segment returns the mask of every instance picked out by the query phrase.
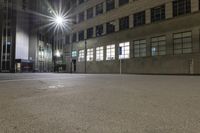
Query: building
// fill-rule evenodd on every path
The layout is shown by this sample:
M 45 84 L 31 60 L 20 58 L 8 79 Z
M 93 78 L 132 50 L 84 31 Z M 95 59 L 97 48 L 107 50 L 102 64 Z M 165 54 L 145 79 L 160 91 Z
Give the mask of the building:
M 0 21 L 0 39 L 1 43 L 0 48 L 0 72 L 35 72 L 33 71 L 42 72 L 48 72 L 53 71 L 53 66 L 52 59 L 53 57 L 52 52 L 52 48 L 54 41 L 54 36 L 47 33 L 43 31 L 40 27 L 44 23 L 40 17 L 35 14 L 40 13 L 44 13 L 42 9 L 45 5 L 39 0 L 32 1 L 30 0 L 0 0 L 0 17 L 2 21 Z M 45 10 L 45 14 L 49 10 Z
M 200 21 L 199 0 L 121 0 L 72 0 L 71 2 L 73 7 L 72 18 L 74 20 L 74 24 L 72 28 L 72 33 L 66 37 L 66 43 L 70 44 L 67 48 L 67 53 L 71 53 L 71 58 L 67 58 L 67 70 L 69 71 L 80 73 L 118 73 L 155 74 L 200 74 Z

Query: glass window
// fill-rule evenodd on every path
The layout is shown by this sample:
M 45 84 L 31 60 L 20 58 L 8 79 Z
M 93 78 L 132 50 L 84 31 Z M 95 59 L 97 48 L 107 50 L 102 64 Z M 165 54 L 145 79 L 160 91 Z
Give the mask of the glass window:
M 77 57 L 77 51 L 72 51 L 72 57 Z
M 87 28 L 87 38 L 92 38 L 93 36 L 93 31 L 94 33 L 93 28 L 89 28 L 88 30 Z
M 103 25 L 100 25 L 96 26 L 96 35 L 97 37 L 103 35 Z
M 87 11 L 87 19 L 93 18 L 93 8 L 89 8 Z
M 174 17 L 177 16 L 189 13 L 191 12 L 191 0 L 173 0 L 173 15 Z
M 128 0 L 119 0 L 119 6 L 121 6 L 128 3 L 130 1 Z
M 84 21 L 84 12 L 80 12 L 82 13 L 79 13 L 79 18 L 78 22 L 80 23 L 80 22 Z
M 116 25 L 115 21 L 111 21 L 113 22 L 108 22 L 106 25 L 106 30 L 107 34 L 115 32 L 115 23 Z
M 101 47 L 97 47 L 96 50 L 96 61 L 103 61 L 104 59 L 104 51 L 103 46 Z
M 123 42 L 125 43 L 120 43 L 119 46 L 119 59 L 126 59 L 130 58 L 130 42 Z
M 72 42 L 76 42 L 77 40 L 77 34 L 75 33 L 73 33 L 72 38 Z
M 144 11 L 134 14 L 134 25 L 135 27 L 138 26 L 146 24 L 145 23 L 145 11 Z
M 79 62 L 85 61 L 85 50 L 80 50 L 79 53 L 79 59 L 78 57 Z
M 109 11 L 115 8 L 115 0 L 106 0 L 106 11 Z
M 115 60 L 115 45 L 114 44 L 112 45 L 108 45 L 106 48 L 106 60 Z
M 134 57 L 145 57 L 146 55 L 146 40 L 137 40 L 133 42 L 134 46 Z
M 103 3 L 96 5 L 96 16 L 100 14 L 103 14 Z
M 182 33 L 175 33 L 173 37 L 174 49 L 174 54 L 181 54 L 188 53 L 192 53 L 192 32 L 184 32 Z
M 153 22 L 163 20 L 165 19 L 165 5 L 161 5 L 163 6 L 159 6 L 151 9 L 151 22 Z
M 85 40 L 84 39 L 84 31 L 80 31 L 79 34 L 79 41 Z
M 119 29 L 122 30 L 130 28 L 129 27 L 129 16 L 125 17 L 124 17 L 119 20 Z
M 79 4 L 85 3 L 84 2 L 84 0 L 79 0 Z
M 93 61 L 94 55 L 93 56 L 94 52 L 93 54 L 93 49 L 87 49 L 87 61 Z
M 161 36 L 159 37 L 155 37 L 151 38 L 151 55 L 154 56 L 162 55 L 166 55 L 166 37 L 165 36 Z

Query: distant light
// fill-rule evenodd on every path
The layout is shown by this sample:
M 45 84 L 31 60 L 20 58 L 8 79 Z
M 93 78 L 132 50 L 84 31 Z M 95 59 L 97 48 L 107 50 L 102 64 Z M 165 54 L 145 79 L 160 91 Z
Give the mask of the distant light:
M 57 25 L 62 25 L 64 21 L 64 18 L 61 16 L 56 16 L 55 21 L 56 24 L 57 22 Z
M 59 51 L 57 49 L 56 56 L 57 57 L 61 57 L 61 55 Z

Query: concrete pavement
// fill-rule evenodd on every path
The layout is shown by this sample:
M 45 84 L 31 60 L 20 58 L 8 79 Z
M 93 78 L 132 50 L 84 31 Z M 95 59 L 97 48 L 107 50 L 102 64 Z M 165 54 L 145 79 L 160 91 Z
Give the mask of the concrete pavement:
M 196 76 L 179 76 L 125 75 L 97 75 L 65 74 L 0 74 L 0 133 L 200 133 L 200 77 Z

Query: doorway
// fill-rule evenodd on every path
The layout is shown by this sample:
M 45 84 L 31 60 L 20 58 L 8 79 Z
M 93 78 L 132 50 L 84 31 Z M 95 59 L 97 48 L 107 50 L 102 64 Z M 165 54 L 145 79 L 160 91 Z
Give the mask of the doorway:
M 76 72 L 76 60 L 74 58 L 72 61 L 72 72 Z

